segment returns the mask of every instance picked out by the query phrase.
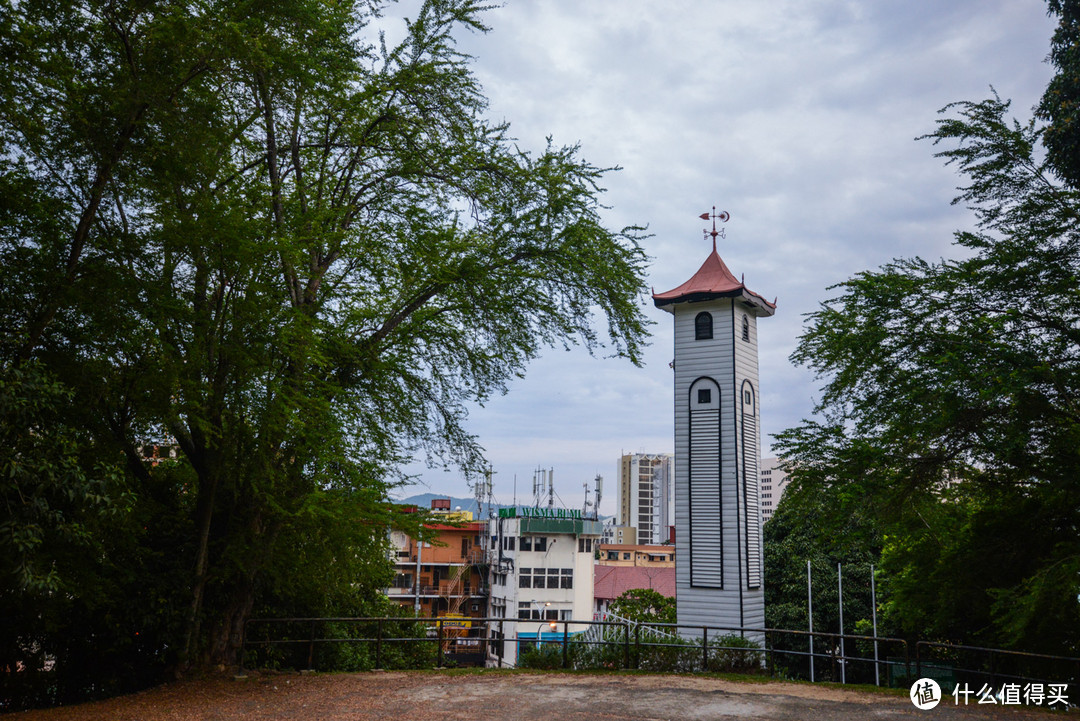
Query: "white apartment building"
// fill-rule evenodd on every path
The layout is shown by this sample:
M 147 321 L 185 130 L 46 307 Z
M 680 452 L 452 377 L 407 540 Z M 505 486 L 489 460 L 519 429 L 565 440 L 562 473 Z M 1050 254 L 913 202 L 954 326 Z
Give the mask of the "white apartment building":
M 759 486 L 762 523 L 770 519 L 776 508 L 783 493 L 790 481 L 790 477 L 779 467 L 780 459 L 773 457 L 771 458 L 762 458 L 760 462 L 760 481 Z
M 580 511 L 548 508 L 502 508 L 498 517 L 488 520 L 488 549 L 490 569 L 489 617 L 512 619 L 501 623 L 491 622 L 487 635 L 496 640 L 489 645 L 487 663 L 491 666 L 516 666 L 519 647 L 518 640 L 533 641 L 538 638 L 562 638 L 563 628 L 561 621 L 589 621 L 592 617 L 594 582 L 594 553 L 603 532 L 599 521 L 582 518 Z M 573 634 L 585 631 L 588 625 L 568 624 L 568 633 Z
M 636 540 L 630 539 L 625 542 L 637 545 L 658 545 L 668 540 L 668 527 L 672 524 L 674 500 L 673 467 L 673 454 L 668 453 L 656 454 L 635 453 L 622 455 L 619 464 L 619 502 L 617 516 L 617 526 L 636 528 Z

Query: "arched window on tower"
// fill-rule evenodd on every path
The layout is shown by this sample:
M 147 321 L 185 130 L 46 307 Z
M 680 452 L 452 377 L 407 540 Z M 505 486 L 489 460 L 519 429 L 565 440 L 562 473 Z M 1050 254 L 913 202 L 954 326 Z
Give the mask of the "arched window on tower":
M 711 314 L 707 312 L 702 312 L 697 314 L 695 321 L 695 340 L 713 339 L 713 323 Z
M 747 316 L 744 314 L 742 317 L 742 340 L 746 342 L 750 342 L 750 335 L 749 322 Z

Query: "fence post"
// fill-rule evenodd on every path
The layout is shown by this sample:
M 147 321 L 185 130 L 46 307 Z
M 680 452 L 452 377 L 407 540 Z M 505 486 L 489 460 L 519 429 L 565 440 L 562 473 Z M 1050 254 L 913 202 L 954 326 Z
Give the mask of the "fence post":
M 911 679 L 910 647 L 906 639 L 902 641 L 904 645 L 905 665 L 905 678 L 910 681 Z
M 839 673 L 837 655 L 839 652 L 839 645 L 832 642 L 834 634 L 830 634 L 830 648 L 829 652 L 832 660 L 832 676 L 834 683 L 839 677 Z
M 635 625 L 635 643 L 634 666 L 635 669 L 640 669 L 640 645 L 641 625 Z
M 562 656 L 562 667 L 565 669 L 569 668 L 568 645 L 568 622 L 563 621 Z
M 313 654 L 315 639 L 315 629 L 316 621 L 312 619 L 310 626 L 310 630 L 309 649 L 307 669 L 309 671 L 313 671 Z
M 769 676 L 772 677 L 775 675 L 774 650 L 770 645 L 770 635 L 767 629 L 764 633 L 764 642 L 766 655 L 767 669 Z
M 703 625 L 703 664 L 702 671 L 707 673 L 708 669 L 708 627 Z
M 241 639 L 239 661 L 237 675 L 243 677 L 244 675 L 244 658 L 246 647 L 246 630 L 249 618 L 245 618 L 242 624 L 241 631 Z
M 443 668 L 443 628 L 442 619 L 437 619 L 437 641 L 438 645 L 437 662 L 437 668 Z
M 381 660 L 382 636 L 382 618 L 377 619 L 375 659 L 375 669 L 382 669 Z
M 630 654 L 630 645 L 629 641 L 630 637 L 630 627 L 629 623 L 623 623 L 624 635 L 623 643 L 624 657 L 624 669 L 631 669 Z

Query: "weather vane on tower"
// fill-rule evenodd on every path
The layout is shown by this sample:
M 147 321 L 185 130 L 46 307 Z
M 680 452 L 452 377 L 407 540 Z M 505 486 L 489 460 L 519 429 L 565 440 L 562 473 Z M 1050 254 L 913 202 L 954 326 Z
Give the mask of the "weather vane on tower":
M 723 224 L 729 220 L 729 214 L 725 211 L 716 212 L 716 208 L 714 205 L 711 213 L 704 213 L 699 216 L 701 219 L 708 220 L 711 218 L 713 221 L 712 230 L 703 229 L 704 236 L 711 236 L 713 243 L 713 251 L 716 252 L 716 237 L 726 238 L 724 227 L 718 230 L 716 226 L 716 220 L 719 219 Z

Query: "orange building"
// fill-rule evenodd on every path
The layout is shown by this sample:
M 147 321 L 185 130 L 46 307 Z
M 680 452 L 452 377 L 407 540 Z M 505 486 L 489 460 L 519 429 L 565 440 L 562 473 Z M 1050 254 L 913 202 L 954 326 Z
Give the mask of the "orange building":
M 485 555 L 482 544 L 483 523 L 471 521 L 471 512 L 449 511 L 449 499 L 434 499 L 431 509 L 437 514 L 445 514 L 448 521 L 465 521 L 461 526 L 445 524 L 431 524 L 426 527 L 438 533 L 434 542 L 418 542 L 401 531 L 391 532 L 395 566 L 395 580 L 388 592 L 390 599 L 413 609 L 421 616 L 456 616 L 485 617 L 487 598 Z

